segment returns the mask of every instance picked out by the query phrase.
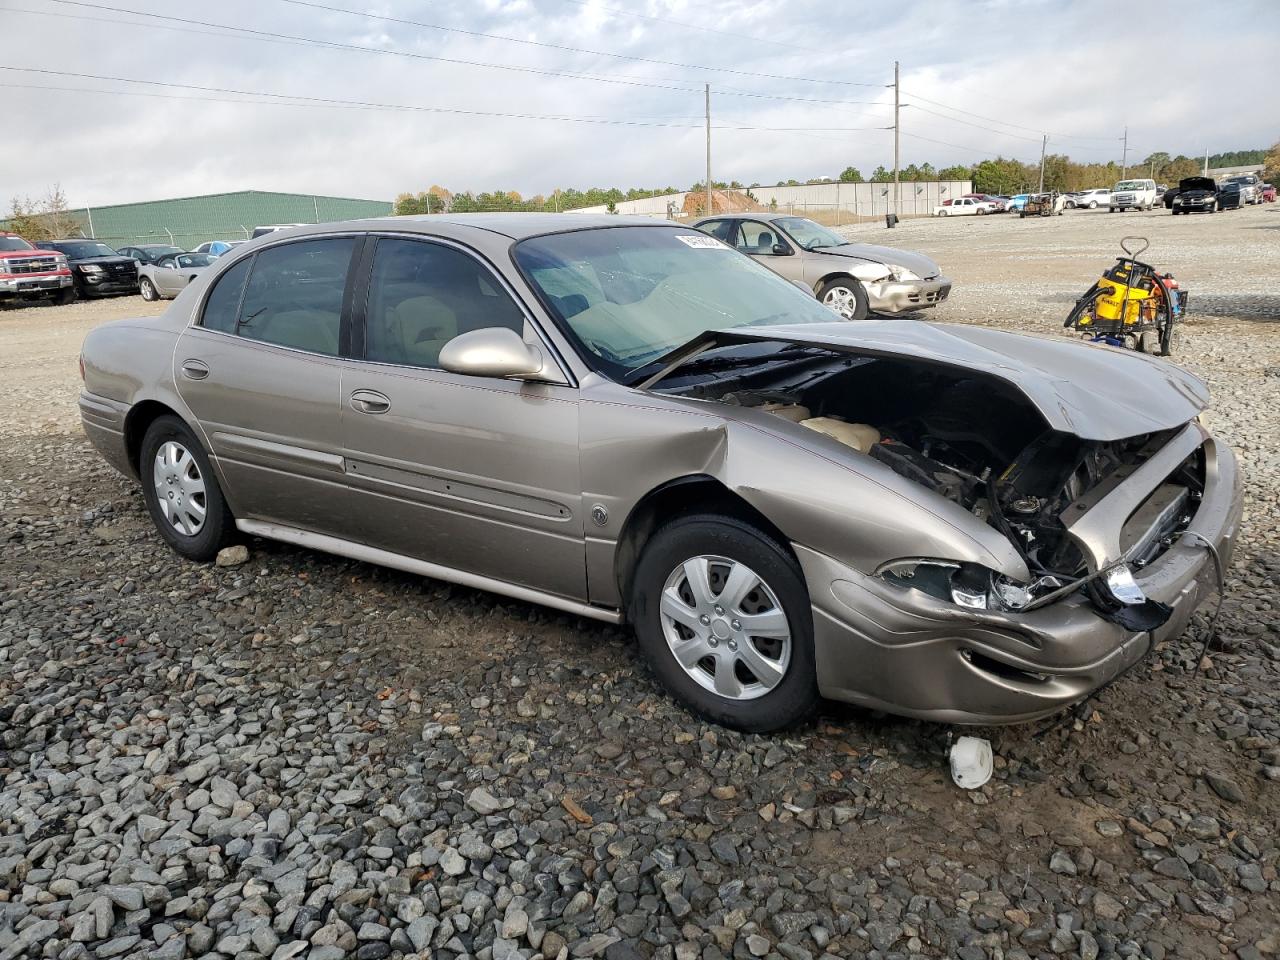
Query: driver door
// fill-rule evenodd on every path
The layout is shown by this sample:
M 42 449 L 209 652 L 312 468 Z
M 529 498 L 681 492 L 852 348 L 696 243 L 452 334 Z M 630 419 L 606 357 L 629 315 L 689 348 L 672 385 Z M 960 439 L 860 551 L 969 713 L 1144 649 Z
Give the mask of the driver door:
M 186 280 L 177 269 L 175 257 L 171 255 L 164 257 L 157 261 L 151 271 L 152 278 L 158 292 L 164 297 L 168 298 L 176 296 L 186 284 Z
M 444 242 L 384 236 L 377 239 L 364 295 L 357 291 L 357 358 L 343 362 L 341 426 L 347 482 L 352 494 L 354 525 L 368 546 L 578 600 L 586 600 L 585 547 L 578 446 L 578 389 L 567 385 L 454 374 L 439 368 L 440 348 L 458 334 L 489 327 L 507 327 L 536 343 L 537 329 L 500 278 L 466 249 Z

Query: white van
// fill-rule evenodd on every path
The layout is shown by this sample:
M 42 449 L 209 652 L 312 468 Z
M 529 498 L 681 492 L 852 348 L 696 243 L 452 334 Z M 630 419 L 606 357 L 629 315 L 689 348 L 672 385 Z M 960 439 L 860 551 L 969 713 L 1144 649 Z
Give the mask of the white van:
M 1131 179 L 1118 182 L 1111 193 L 1109 212 L 1128 209 L 1151 210 L 1157 201 L 1157 190 L 1155 181 L 1151 179 Z

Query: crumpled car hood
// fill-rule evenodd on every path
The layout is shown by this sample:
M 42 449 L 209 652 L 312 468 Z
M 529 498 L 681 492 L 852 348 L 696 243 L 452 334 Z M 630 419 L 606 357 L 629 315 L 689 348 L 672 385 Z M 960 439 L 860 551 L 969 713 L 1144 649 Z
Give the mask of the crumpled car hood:
M 1169 362 L 1121 349 L 971 326 L 892 320 L 765 326 L 711 332 L 675 352 L 679 359 L 662 374 L 669 373 L 703 346 L 758 341 L 781 341 L 867 356 L 885 356 L 964 369 L 996 377 L 1020 389 L 1053 429 L 1093 441 L 1112 441 L 1183 426 L 1208 406 L 1209 390 L 1201 380 Z
M 932 259 L 920 254 L 879 245 L 865 244 L 847 244 L 836 247 L 820 248 L 814 252 L 835 256 L 852 257 L 886 265 L 904 267 L 922 279 L 932 279 L 940 274 L 940 268 Z

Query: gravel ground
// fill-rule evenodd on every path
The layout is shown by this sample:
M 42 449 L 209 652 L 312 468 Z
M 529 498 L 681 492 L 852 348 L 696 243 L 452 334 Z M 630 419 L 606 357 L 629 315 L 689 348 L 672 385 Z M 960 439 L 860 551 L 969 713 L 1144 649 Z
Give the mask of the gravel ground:
M 1073 214 L 1047 221 L 1006 218 L 906 222 L 893 232 L 858 227 L 854 235 L 934 254 L 957 283 L 939 318 L 1055 332 L 1071 300 L 1108 264 L 1121 233 L 1147 233 L 1154 263 L 1173 271 L 1193 295 L 1179 360 L 1213 385 L 1213 426 L 1240 451 L 1247 480 L 1247 523 L 1228 581 L 1219 642 L 1195 677 L 1206 617 L 1082 707 L 1042 723 L 987 730 L 997 754 L 995 778 L 977 792 L 953 787 L 944 765 L 951 729 L 834 706 L 787 736 L 748 737 L 692 720 L 655 689 L 625 632 L 496 597 L 259 540 L 238 566 L 200 566 L 178 560 L 152 533 L 137 489 L 102 465 L 79 434 L 74 407 L 78 340 L 96 322 L 156 309 L 135 299 L 0 311 L 0 638 L 0 957 L 425 957 L 786 958 L 1268 957 L 1280 955 L 1280 777 L 1277 448 L 1280 207 L 1204 216 Z

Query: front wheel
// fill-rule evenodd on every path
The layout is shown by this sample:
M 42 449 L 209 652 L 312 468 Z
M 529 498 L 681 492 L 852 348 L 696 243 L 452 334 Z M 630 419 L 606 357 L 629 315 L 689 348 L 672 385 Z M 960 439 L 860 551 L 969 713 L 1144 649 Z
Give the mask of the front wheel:
M 74 285 L 61 289 L 55 301 L 60 305 L 68 305 L 74 302 L 78 299 L 78 294 Z
M 767 732 L 790 726 L 811 712 L 819 700 L 809 596 L 798 564 L 779 542 L 744 521 L 712 514 L 696 514 L 677 519 L 660 529 L 646 546 L 637 567 L 630 608 L 641 651 L 660 682 L 693 711 L 713 721 L 747 732 Z
M 140 294 L 145 301 L 152 302 L 159 299 L 159 295 L 157 290 L 152 281 L 148 277 L 144 277 L 140 280 L 139 287 Z
M 1096 209 L 1098 205 L 1097 201 L 1091 201 L 1089 204 L 1089 209 Z
M 176 552 L 190 560 L 209 561 L 236 537 L 234 519 L 227 505 L 203 448 L 189 427 L 177 417 L 167 415 L 156 418 L 143 437 L 138 470 L 148 511 L 159 533 Z
M 864 287 L 858 280 L 850 277 L 838 277 L 824 284 L 817 294 L 819 300 L 847 320 L 863 320 L 869 315 L 869 299 Z

